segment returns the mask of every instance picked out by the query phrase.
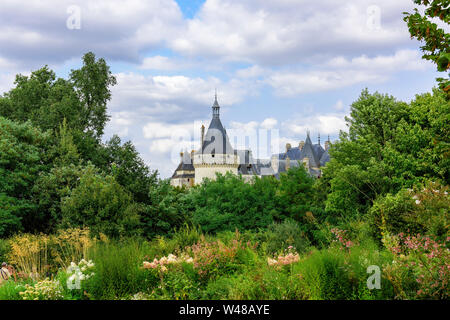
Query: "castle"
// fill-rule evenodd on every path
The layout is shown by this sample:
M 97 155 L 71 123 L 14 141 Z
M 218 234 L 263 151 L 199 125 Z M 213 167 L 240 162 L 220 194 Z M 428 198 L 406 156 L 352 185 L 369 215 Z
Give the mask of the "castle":
M 316 145 L 312 143 L 308 131 L 306 141 L 301 141 L 297 147 L 293 147 L 289 144 L 286 144 L 286 152 L 272 155 L 271 159 L 265 160 L 253 158 L 251 150 L 235 150 L 231 145 L 227 133 L 220 120 L 220 109 L 216 93 L 213 107 L 212 105 L 213 116 L 205 136 L 205 128 L 202 124 L 201 131 L 201 146 L 199 150 L 190 153 L 186 152 L 180 154 L 181 159 L 179 164 L 171 178 L 171 185 L 180 187 L 185 186 L 190 186 L 201 183 L 205 178 L 214 179 L 217 173 L 225 174 L 226 172 L 230 172 L 236 175 L 241 175 L 246 181 L 250 181 L 253 177 L 272 176 L 279 178 L 280 174 L 288 170 L 292 167 L 303 165 L 312 176 L 320 177 L 321 173 L 321 168 L 331 159 L 327 151 L 330 145 L 329 136 L 324 149 L 320 143 L 320 134 Z

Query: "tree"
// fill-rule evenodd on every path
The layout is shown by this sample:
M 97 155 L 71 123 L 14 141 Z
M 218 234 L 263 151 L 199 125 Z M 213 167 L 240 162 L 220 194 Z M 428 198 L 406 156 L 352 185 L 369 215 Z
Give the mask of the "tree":
M 84 129 L 95 137 L 100 138 L 103 134 L 104 127 L 109 118 L 107 114 L 107 103 L 111 98 L 111 94 L 110 87 L 117 83 L 116 79 L 112 74 L 109 67 L 103 58 L 96 60 L 94 53 L 90 52 L 83 55 L 83 65 L 81 69 L 71 71 L 70 79 L 78 95 L 83 107 L 80 121 Z
M 303 165 L 299 164 L 297 167 L 293 167 L 280 175 L 280 182 L 278 192 L 279 206 L 282 210 L 281 218 L 284 219 L 289 218 L 298 221 L 304 221 L 305 213 L 311 210 L 311 206 L 313 199 L 313 186 L 314 180 L 307 172 Z
M 72 128 L 83 130 L 80 126 L 80 121 L 81 105 L 72 84 L 68 81 L 60 78 L 56 79 L 54 72 L 46 66 L 38 70 L 32 72 L 30 76 L 17 75 L 14 84 L 17 85 L 3 96 L 0 100 L 0 115 L 15 121 L 25 122 L 29 120 L 34 125 L 45 131 L 50 129 L 56 131 L 58 130 L 60 124 L 66 119 L 68 126 Z
M 104 159 L 99 166 L 107 173 L 113 175 L 117 182 L 121 184 L 125 189 L 131 193 L 135 201 L 138 202 L 149 203 L 149 191 L 157 182 L 158 171 L 152 172 L 140 157 L 133 144 L 129 141 L 121 145 L 121 139 L 115 134 L 105 145 L 103 148 Z
M 118 237 L 128 235 L 138 234 L 139 218 L 137 214 L 137 210 L 130 194 L 119 185 L 112 176 L 106 176 L 100 173 L 93 167 L 89 167 L 83 173 L 77 186 L 71 190 L 69 196 L 62 200 L 61 207 L 62 220 L 60 224 L 61 228 L 76 227 L 89 227 L 91 231 L 95 234 L 103 233 L 111 237 Z
M 149 199 L 148 204 L 140 204 L 140 216 L 141 226 L 144 236 L 150 239 L 158 235 L 168 235 L 173 231 L 182 227 L 186 224 L 190 224 L 192 223 L 191 219 L 192 215 L 188 200 L 186 197 L 188 191 L 184 188 L 175 188 L 171 186 L 169 180 L 160 180 L 159 182 L 151 185 L 149 191 Z
M 273 222 L 273 215 L 275 189 L 272 187 L 273 193 L 267 192 L 262 193 L 250 183 L 246 183 L 242 177 L 228 173 L 224 175 L 217 174 L 216 180 L 206 180 L 200 185 L 192 190 L 189 195 L 193 208 L 193 219 L 194 223 L 200 226 L 204 232 L 234 231 L 236 228 L 240 230 L 253 230 L 266 227 Z M 270 182 L 265 185 L 270 188 Z M 262 185 L 258 182 L 258 186 Z
M 327 211 L 336 215 L 353 216 L 366 213 L 376 198 L 389 193 L 395 194 L 402 188 L 409 188 L 428 179 L 435 179 L 448 183 L 449 179 L 449 122 L 450 104 L 442 91 L 434 90 L 432 94 L 419 95 L 409 104 L 398 101 L 393 97 L 377 93 L 371 94 L 364 90 L 358 100 L 352 104 L 350 116 L 346 120 L 350 133 L 341 132 L 340 140 L 332 145 L 330 150 L 331 160 L 323 170 L 323 179 L 329 183 L 323 185 L 329 188 L 329 193 L 325 202 Z
M 435 18 L 446 24 L 450 24 L 450 0 L 413 0 L 418 5 L 422 5 L 427 6 L 422 16 L 416 7 L 413 13 L 404 12 L 405 16 L 403 20 L 407 23 L 411 37 L 424 42 L 424 45 L 420 47 L 424 54 L 423 58 L 434 62 L 437 66 L 437 71 L 444 72 L 450 69 L 450 34 L 445 32 L 443 29 L 438 27 L 436 23 L 431 22 L 430 19 Z M 438 78 L 437 80 L 441 89 L 447 94 L 447 99 L 450 99 L 450 79 Z
M 52 141 L 50 132 L 44 132 L 32 126 L 29 122 L 22 124 L 0 117 L 0 216 L 3 216 L 0 220 L 0 235 L 9 234 L 17 230 L 32 231 L 38 231 L 44 218 L 43 213 L 38 211 L 31 190 L 38 177 L 40 172 L 47 172 L 51 166 L 52 152 Z

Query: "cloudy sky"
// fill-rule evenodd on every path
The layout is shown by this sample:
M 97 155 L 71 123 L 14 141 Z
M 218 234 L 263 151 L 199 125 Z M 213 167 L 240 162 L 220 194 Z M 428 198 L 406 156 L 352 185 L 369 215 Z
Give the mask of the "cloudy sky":
M 341 129 L 345 129 L 344 117 L 349 111 L 349 105 L 357 99 L 362 89 L 391 94 L 404 101 L 410 100 L 415 94 L 430 91 L 435 84 L 436 73 L 433 65 L 421 59 L 418 41 L 411 40 L 401 12 L 413 10 L 413 0 L 281 0 L 273 1 L 251 0 L 34 0 L 0 0 L 0 92 L 10 90 L 16 73 L 26 74 L 47 64 L 61 77 L 67 77 L 71 69 L 80 67 L 82 54 L 92 50 L 98 57 L 104 57 L 117 77 L 118 85 L 113 88 L 113 97 L 108 109 L 111 119 L 106 131 L 105 139 L 116 133 L 124 140 L 131 140 L 152 169 L 158 169 L 162 177 L 169 177 L 179 161 L 179 150 L 197 148 L 201 124 L 208 126 L 216 87 L 221 108 L 221 119 L 228 131 L 249 133 L 270 130 L 277 133 L 279 146 L 289 142 L 293 145 L 304 139 L 308 128 L 314 141 L 320 132 L 323 142 L 328 134 L 334 140 Z

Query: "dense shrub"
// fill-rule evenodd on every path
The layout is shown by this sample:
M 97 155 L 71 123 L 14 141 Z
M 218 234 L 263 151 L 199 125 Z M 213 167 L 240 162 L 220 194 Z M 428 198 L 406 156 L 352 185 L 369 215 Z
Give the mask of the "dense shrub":
M 412 234 L 426 234 L 433 235 L 442 240 L 446 238 L 449 234 L 448 210 L 450 206 L 450 198 L 448 194 L 448 187 L 444 187 L 437 183 L 428 182 L 425 186 L 415 187 L 414 189 L 402 190 L 395 195 L 388 194 L 376 200 L 368 215 L 371 225 L 373 234 L 377 239 L 381 239 L 381 231 L 384 230 L 393 234 L 405 233 Z
M 217 174 L 217 179 L 213 181 L 207 181 L 190 192 L 190 199 L 194 208 L 193 219 L 194 223 L 199 225 L 204 232 L 213 233 L 228 230 L 233 232 L 236 228 L 239 230 L 253 230 L 267 227 L 273 220 L 272 216 L 274 208 L 273 200 L 274 188 L 271 189 L 273 193 L 268 190 L 262 193 L 250 183 L 246 183 L 243 178 L 229 173 L 224 176 Z M 264 179 L 266 187 L 270 187 L 272 183 Z
M 292 246 L 299 252 L 303 252 L 307 250 L 310 244 L 305 234 L 301 229 L 298 223 L 293 220 L 286 220 L 281 223 L 274 223 L 269 226 L 267 231 L 264 231 L 259 234 L 261 234 L 260 241 L 265 243 L 265 250 L 267 254 L 272 254 L 280 252 L 284 250 L 290 246 Z
M 146 238 L 151 239 L 157 236 L 170 235 L 178 228 L 191 224 L 191 213 L 190 202 L 187 200 L 186 189 L 175 188 L 171 186 L 169 180 L 162 180 L 157 184 L 154 185 L 148 190 L 149 204 L 139 204 L 140 226 Z
M 89 226 L 90 230 L 95 234 L 103 233 L 111 237 L 117 237 L 125 235 L 132 235 L 137 233 L 137 227 L 139 223 L 136 206 L 133 201 L 129 193 L 124 190 L 111 176 L 105 176 L 96 172 L 94 168 L 88 168 L 81 177 L 78 186 L 71 191 L 69 196 L 62 201 L 61 208 L 62 219 L 61 223 L 61 227 L 82 227 Z

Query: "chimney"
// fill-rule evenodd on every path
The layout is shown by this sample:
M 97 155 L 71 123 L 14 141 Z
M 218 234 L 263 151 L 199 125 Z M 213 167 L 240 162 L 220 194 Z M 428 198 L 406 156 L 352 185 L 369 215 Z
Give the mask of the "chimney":
M 299 145 L 299 149 L 302 150 L 305 144 L 305 142 L 304 141 L 300 141 Z
M 329 149 L 331 141 L 330 142 L 330 138 L 328 134 L 328 139 L 329 140 L 325 141 L 325 150 L 327 151 Z
M 288 156 L 286 159 L 286 170 L 289 170 L 290 168 L 290 159 Z
M 201 127 L 201 147 L 200 147 L 202 151 L 204 141 L 205 131 L 205 127 L 203 124 Z

